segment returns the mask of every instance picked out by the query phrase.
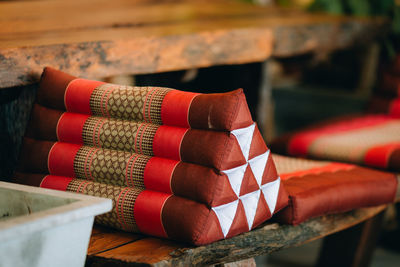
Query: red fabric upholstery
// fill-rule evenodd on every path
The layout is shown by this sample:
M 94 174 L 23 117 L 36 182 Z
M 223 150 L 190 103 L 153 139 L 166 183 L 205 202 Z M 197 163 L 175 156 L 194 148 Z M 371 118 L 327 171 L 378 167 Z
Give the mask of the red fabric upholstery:
M 200 94 L 184 92 L 167 88 L 121 86 L 77 78 L 47 67 L 42 76 L 37 97 L 24 141 L 15 180 L 19 183 L 110 198 L 114 205 L 113 211 L 96 218 L 96 222 L 120 229 L 174 239 L 200 245 L 236 235 L 252 229 L 271 217 L 275 213 L 287 205 L 288 196 L 279 179 L 273 161 L 261 135 L 251 118 L 242 89 L 222 94 Z
M 397 180 L 394 174 L 374 170 L 360 167 L 354 165 L 292 158 L 277 155 L 273 155 L 277 169 L 282 180 L 283 185 L 288 192 L 290 200 L 289 205 L 277 214 L 279 221 L 291 224 L 298 224 L 308 219 L 326 214 L 343 212 L 358 208 L 371 206 L 393 202 L 396 193 L 397 185 Z

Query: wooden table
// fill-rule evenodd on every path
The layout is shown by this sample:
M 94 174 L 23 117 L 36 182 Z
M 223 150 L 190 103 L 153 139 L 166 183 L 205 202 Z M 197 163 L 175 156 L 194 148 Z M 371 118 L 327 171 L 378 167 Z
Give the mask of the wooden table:
M 282 249 L 303 244 L 343 230 L 370 219 L 365 223 L 360 225 L 362 229 L 366 229 L 376 222 L 372 218 L 384 210 L 385 206 L 360 209 L 346 213 L 321 217 L 309 220 L 297 226 L 281 225 L 274 223 L 267 223 L 252 231 L 229 239 L 216 242 L 207 246 L 195 247 L 188 247 L 187 245 L 145 236 L 125 233 L 97 226 L 93 230 L 88 253 L 87 266 L 122 266 L 128 262 L 133 265 L 146 264 L 153 266 L 170 266 L 209 265 L 239 261 L 256 256 L 273 252 Z M 341 266 L 365 266 L 360 262 L 366 259 L 352 259 L 343 259 Z M 369 251 L 363 246 L 358 246 L 352 252 L 362 254 Z M 336 257 L 349 247 L 342 243 L 342 250 L 335 250 Z M 349 235 L 357 241 L 361 234 L 360 230 L 356 229 L 357 234 Z M 320 266 L 327 266 L 325 263 Z
M 334 16 L 323 14 L 310 14 L 298 10 L 255 6 L 237 1 L 215 0 L 162 1 L 148 0 L 118 0 L 54 1 L 0 1 L 0 88 L 26 85 L 36 82 L 44 66 L 51 66 L 79 76 L 94 78 L 99 78 L 122 74 L 132 74 L 149 73 L 204 67 L 223 64 L 238 64 L 252 62 L 261 62 L 272 56 L 289 56 L 316 51 L 330 51 L 373 40 L 387 31 L 386 21 L 381 18 L 371 19 Z
M 235 266 L 255 266 L 253 260 L 245 260 L 255 256 L 271 253 L 282 249 L 300 245 L 311 241 L 325 237 L 323 247 L 318 260 L 318 266 L 324 267 L 329 266 L 368 266 L 379 232 L 375 231 L 380 228 L 386 205 L 359 209 L 340 214 L 328 215 L 311 219 L 297 226 L 283 225 L 276 223 L 267 222 L 256 229 L 229 239 L 216 242 L 207 246 L 193 247 L 184 244 L 137 234 L 127 233 L 99 226 L 93 228 L 88 251 L 86 267 L 111 266 L 161 266 L 218 265 L 229 266 L 228 262 L 235 262 Z M 398 184 L 396 202 L 400 202 L 400 175 L 398 175 Z
M 44 66 L 51 66 L 81 77 L 100 78 L 123 74 L 143 74 L 195 68 L 226 64 L 239 64 L 264 61 L 272 56 L 283 57 L 312 52 L 327 52 L 374 40 L 386 32 L 387 22 L 383 19 L 352 18 L 322 14 L 309 14 L 299 10 L 254 6 L 236 1 L 216 0 L 159 1 L 153 0 L 116 0 L 54 1 L 0 1 L 0 88 L 0 92 L 14 92 L 14 87 L 25 86 L 36 83 Z M 240 260 L 303 243 L 347 228 L 357 224 L 363 229 L 375 221 L 370 219 L 384 210 L 384 206 L 358 210 L 347 213 L 316 218 L 296 227 L 267 224 L 251 232 L 206 246 L 195 248 L 169 241 L 95 227 L 89 250 L 88 265 L 97 266 L 111 264 L 132 266 L 141 263 L 163 266 L 195 264 L 213 264 Z M 260 110 L 264 112 L 269 96 L 266 85 L 260 92 Z M 9 134 L 17 140 L 25 124 L 12 129 Z M 6 93 L 6 97 L 0 100 L 3 104 L 8 102 Z

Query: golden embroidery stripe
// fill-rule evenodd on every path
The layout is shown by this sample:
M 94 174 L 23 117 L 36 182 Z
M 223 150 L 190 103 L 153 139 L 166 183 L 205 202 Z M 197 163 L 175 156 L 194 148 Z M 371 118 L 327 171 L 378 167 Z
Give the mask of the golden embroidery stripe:
M 120 193 L 117 198 L 116 201 L 116 208 L 117 216 L 118 220 L 121 225 L 121 226 L 124 230 L 126 228 L 125 226 L 126 224 L 124 220 L 123 219 L 123 207 L 121 207 L 123 204 L 123 199 L 121 204 L 120 201 L 121 196 L 124 192 L 129 190 L 128 188 L 124 188 Z M 125 192 L 124 197 L 126 194 Z
M 164 89 L 159 89 L 152 103 L 153 108 L 150 111 L 150 115 L 154 124 L 158 124 L 160 125 L 162 124 L 161 113 L 162 104 L 165 97 L 168 92 L 172 90 L 171 89 L 167 89 L 163 88 Z
M 102 84 L 95 89 L 91 95 L 90 104 L 93 114 L 101 114 L 104 116 L 123 116 L 120 118 L 139 119 L 141 118 L 145 121 L 160 124 L 162 123 L 161 118 L 161 107 L 164 97 L 172 89 L 157 87 L 139 87 L 121 86 L 110 84 Z M 124 106 L 131 107 L 139 106 L 143 105 L 142 110 L 142 115 L 133 113 L 127 114 L 122 114 L 118 113 L 113 115 L 109 112 L 111 102 L 108 100 L 113 99 L 112 106 L 117 109 Z M 115 101 L 121 98 L 122 93 L 125 95 L 124 100 L 129 101 L 124 103 Z M 136 96 L 140 97 L 135 100 Z
M 153 143 L 155 135 L 159 127 L 158 125 L 151 124 L 147 124 L 146 128 L 143 132 L 143 140 L 141 143 L 141 153 L 147 155 L 152 156 L 154 155 L 153 148 Z
M 104 105 L 105 106 L 104 110 L 105 108 L 105 116 L 110 117 L 110 115 L 108 109 L 108 101 L 112 92 L 113 92 L 115 88 L 114 87 L 110 89 L 108 94 L 107 95 Z
M 100 105 L 101 114 L 104 116 L 106 116 L 104 110 L 105 105 L 104 100 L 105 95 L 110 91 L 111 91 L 111 88 L 107 87 L 103 92 L 101 96 Z
M 149 106 L 148 108 L 148 112 L 149 122 L 152 123 L 151 112 L 152 103 L 153 97 L 158 91 L 158 89 L 154 88 L 154 91 L 152 92 L 148 106 Z
M 143 105 L 143 109 L 142 114 L 143 112 L 143 117 L 144 121 L 149 121 L 149 120 L 146 116 L 146 108 L 148 104 L 148 98 L 150 94 L 151 94 L 154 89 L 154 87 L 153 87 L 149 90 L 151 91 L 148 91 L 145 97 L 144 103 Z
M 137 145 L 138 145 L 137 139 L 141 129 L 144 125 L 145 124 L 140 124 L 138 128 L 138 131 L 136 132 L 134 144 L 134 151 L 138 152 L 136 151 L 138 151 Z
M 96 181 L 110 183 L 114 185 L 122 185 L 134 187 L 144 188 L 144 171 L 148 161 L 152 157 L 138 154 L 132 154 L 128 152 L 90 147 L 83 146 L 79 149 L 74 161 L 74 170 L 77 178 L 82 179 L 94 180 Z M 108 165 L 111 167 L 106 170 L 112 170 L 112 172 L 104 171 L 103 168 Z
M 142 143 L 144 132 L 145 132 L 147 127 L 148 127 L 148 124 L 146 124 L 143 128 L 143 129 L 140 135 L 139 145 L 140 151 L 139 153 L 142 154 Z
M 132 176 L 133 174 L 132 168 L 134 167 L 136 161 L 139 156 L 140 155 L 132 155 L 129 159 L 126 168 L 126 177 L 127 185 L 134 187 L 134 184 Z M 128 173 L 128 169 L 130 169 L 129 175 Z M 132 162 L 131 163 L 132 158 L 134 158 Z M 130 181 L 130 183 L 127 182 Z
M 106 197 L 113 200 L 113 210 L 110 212 L 96 217 L 96 221 L 102 224 L 112 226 L 120 229 L 139 232 L 134 218 L 133 209 L 137 196 L 140 194 L 141 190 L 130 188 L 123 188 L 116 186 L 108 185 L 100 183 L 76 179 L 71 181 L 67 187 L 67 191 L 76 192 L 94 196 Z
M 134 151 L 143 154 L 153 156 L 153 143 L 154 137 L 159 127 L 158 125 L 146 123 L 140 123 L 125 121 L 104 118 L 94 119 L 94 117 L 90 117 L 85 124 L 83 130 L 83 134 L 84 144 L 89 145 L 112 149 L 124 150 L 130 152 Z M 88 143 L 88 136 L 90 131 L 91 141 Z M 106 140 L 106 142 L 101 142 L 102 138 Z
M 87 163 L 90 156 L 92 152 L 92 151 L 96 148 L 92 147 L 87 154 L 84 161 L 84 176 L 87 180 L 89 178 L 87 172 Z
M 85 179 L 86 177 L 84 165 L 85 161 L 85 157 L 87 157 L 89 153 L 89 151 L 93 148 L 89 147 L 81 147 L 78 151 L 75 157 L 74 162 L 74 171 L 77 177 L 77 178 L 81 178 Z
M 97 136 L 97 146 L 101 148 L 100 139 L 101 130 L 104 125 L 106 121 L 106 119 L 104 118 L 99 120 L 100 122 L 99 127 L 97 129 L 93 129 L 95 130 L 94 132 L 94 136 Z M 93 145 L 96 145 L 95 140 L 93 140 Z

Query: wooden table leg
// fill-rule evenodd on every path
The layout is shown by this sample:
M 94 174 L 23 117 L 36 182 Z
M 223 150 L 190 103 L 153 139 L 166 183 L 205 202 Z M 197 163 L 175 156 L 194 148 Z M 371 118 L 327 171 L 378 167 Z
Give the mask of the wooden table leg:
M 346 266 L 352 267 L 365 266 L 369 266 L 378 237 L 383 220 L 384 210 L 381 213 L 362 223 L 348 229 L 326 237 L 324 239 L 317 265 L 322 267 L 337 266 L 345 267 Z
M 262 134 L 263 134 L 264 138 L 267 142 L 271 141 L 275 134 L 274 113 L 274 109 L 272 97 L 272 92 L 271 79 L 269 76 L 269 60 L 263 61 L 262 67 L 261 82 L 259 92 L 259 97 L 257 109 L 257 122 Z

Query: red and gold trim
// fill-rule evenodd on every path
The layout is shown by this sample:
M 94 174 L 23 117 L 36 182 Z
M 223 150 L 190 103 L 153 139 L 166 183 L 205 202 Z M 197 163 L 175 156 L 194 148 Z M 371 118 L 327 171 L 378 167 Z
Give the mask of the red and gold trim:
M 146 123 L 132 122 L 134 121 L 119 120 L 66 112 L 59 118 L 56 131 L 59 142 L 63 142 L 93 146 L 134 152 L 146 155 L 153 156 L 163 157 L 176 160 L 181 160 L 181 145 L 185 135 L 189 129 L 170 126 L 162 126 Z
M 102 82 L 83 79 L 74 79 L 68 85 L 65 91 L 64 100 L 66 111 L 84 114 L 91 114 L 106 117 L 111 117 L 148 122 L 155 124 L 161 124 L 189 128 L 189 112 L 192 101 L 199 93 L 184 92 L 167 88 L 157 87 L 134 87 L 109 84 Z
M 114 150 L 103 149 L 67 143 L 56 142 L 52 147 L 48 156 L 48 169 L 50 174 L 90 180 L 122 186 L 127 186 L 143 188 L 147 188 L 164 192 L 172 193 L 171 182 L 175 168 L 179 161 L 156 157 L 151 157 L 143 155 Z
M 89 195 L 109 198 L 113 200 L 113 210 L 106 214 L 98 216 L 96 220 L 103 224 L 115 227 L 124 230 L 144 233 L 160 237 L 167 237 L 162 220 L 162 212 L 166 201 L 172 195 L 158 192 L 127 187 L 121 187 L 104 184 L 91 181 L 70 178 L 58 176 L 48 175 L 41 182 L 40 187 L 64 191 L 74 192 Z

